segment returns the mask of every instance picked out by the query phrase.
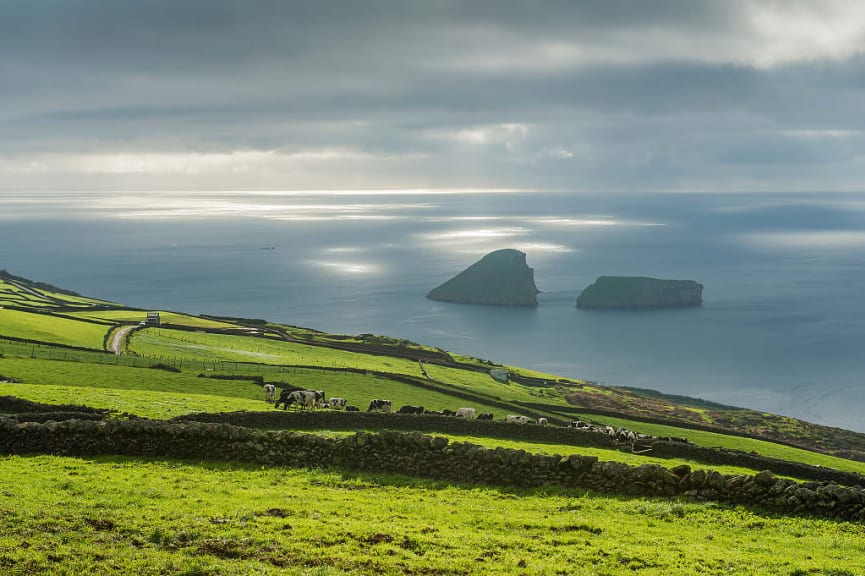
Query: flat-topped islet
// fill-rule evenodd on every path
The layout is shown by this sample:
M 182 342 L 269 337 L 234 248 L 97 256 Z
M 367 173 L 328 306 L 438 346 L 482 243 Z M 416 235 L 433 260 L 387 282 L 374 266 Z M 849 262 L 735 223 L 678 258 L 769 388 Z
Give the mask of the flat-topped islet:
M 601 276 L 583 291 L 577 299 L 577 308 L 651 309 L 701 306 L 703 285 L 691 280 L 667 280 L 644 277 L 610 276 Z
M 490 253 L 449 280 L 429 292 L 427 298 L 434 300 L 457 303 L 508 306 L 537 306 L 537 289 L 534 280 L 534 271 L 526 264 L 526 254 L 516 249 L 502 249 Z

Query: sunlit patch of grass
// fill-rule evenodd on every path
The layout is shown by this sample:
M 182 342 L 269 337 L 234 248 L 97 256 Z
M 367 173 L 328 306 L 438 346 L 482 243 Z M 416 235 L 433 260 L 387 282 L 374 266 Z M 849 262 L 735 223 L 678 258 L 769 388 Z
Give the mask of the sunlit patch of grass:
M 0 336 L 4 336 L 97 349 L 102 349 L 104 337 L 110 327 L 106 325 L 98 324 L 53 316 L 9 309 L 0 308 Z
M 6 573 L 273 574 L 405 574 L 711 574 L 756 575 L 861 573 L 865 536 L 858 525 L 843 522 L 767 515 L 743 508 L 666 500 L 620 498 L 564 489 L 506 489 L 425 481 L 390 475 L 310 471 L 226 464 L 108 458 L 82 459 L 40 456 L 0 458 L 0 560 Z
M 202 394 L 171 392 L 157 392 L 141 390 L 130 392 L 120 389 L 95 388 L 86 386 L 67 386 L 28 384 L 0 384 L 0 395 L 9 395 L 36 402 L 51 404 L 72 404 L 103 408 L 150 418 L 169 418 L 194 412 L 228 412 L 244 410 L 260 410 L 267 406 L 260 401 Z

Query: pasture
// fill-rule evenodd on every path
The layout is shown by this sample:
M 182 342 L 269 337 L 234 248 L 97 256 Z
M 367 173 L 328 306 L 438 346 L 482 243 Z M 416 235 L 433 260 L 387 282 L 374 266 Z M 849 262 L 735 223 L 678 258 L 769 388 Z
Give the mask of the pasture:
M 666 499 L 620 498 L 561 488 L 529 489 L 454 484 L 381 474 L 261 467 L 240 464 L 102 457 L 85 459 L 48 456 L 0 456 L 0 571 L 4 574 L 332 574 L 722 574 L 851 575 L 865 573 L 865 534 L 858 524 L 763 513 L 755 509 Z M 264 400 L 259 380 L 324 390 L 364 409 L 372 397 L 439 410 L 470 406 L 502 417 L 522 410 L 519 405 L 493 407 L 485 402 L 522 402 L 592 421 L 660 436 L 685 436 L 698 445 L 753 451 L 768 456 L 865 474 L 865 464 L 763 441 L 581 413 L 565 399 L 568 388 L 497 383 L 487 373 L 485 360 L 451 355 L 481 371 L 425 363 L 426 381 L 416 360 L 333 348 L 343 342 L 384 352 L 390 347 L 432 352 L 430 348 L 384 337 L 331 335 L 300 328 L 260 324 L 285 330 L 296 342 L 270 336 L 244 336 L 150 328 L 137 332 L 128 343 L 132 355 L 116 356 L 102 352 L 104 334 L 116 324 L 141 321 L 143 310 L 93 308 L 99 301 L 0 282 L 0 301 L 43 311 L 64 304 L 66 318 L 0 308 L 0 336 L 38 340 L 43 345 L 0 339 L 0 374 L 18 382 L 0 384 L 0 394 L 51 404 L 80 404 L 148 418 L 169 418 L 191 413 L 273 410 Z M 450 440 L 538 453 L 595 456 L 603 461 L 703 468 L 707 465 L 679 458 L 663 459 L 622 450 L 533 441 L 447 434 Z M 204 330 L 235 326 L 229 323 L 165 311 L 163 322 Z M 724 474 L 749 474 L 755 471 L 735 466 L 711 466 Z M 582 383 L 583 389 L 613 397 L 617 391 Z M 555 377 L 511 367 L 511 371 L 552 381 Z M 408 375 L 433 388 L 398 380 Z M 173 366 L 173 371 L 150 368 L 156 362 Z M 318 429 L 317 435 L 346 434 Z M 55 346 L 90 347 L 92 351 Z
M 109 322 L 129 324 L 143 322 L 146 318 L 147 311 L 121 308 L 112 310 L 92 310 L 72 312 L 65 314 L 69 316 Z M 186 314 L 173 312 L 159 311 L 161 322 L 166 324 L 196 328 L 216 329 L 237 328 L 237 325 Z
M 77 308 L 87 308 L 103 305 L 112 305 L 112 303 L 69 293 L 58 292 L 45 285 L 11 277 L 4 271 L 0 269 L 0 306 L 14 306 L 28 308 L 56 308 L 60 307 Z
M 169 418 L 195 412 L 259 411 L 272 409 L 264 402 L 260 385 L 250 380 L 226 380 L 197 377 L 204 365 L 193 362 L 178 373 L 148 368 L 150 361 L 139 358 L 73 351 L 71 360 L 44 360 L 39 357 L 30 358 L 31 346 L 13 343 L 6 358 L 0 358 L 0 374 L 18 380 L 22 384 L 0 384 L 0 395 L 11 395 L 33 401 L 51 404 L 71 403 L 110 409 L 149 418 Z M 494 414 L 499 421 L 508 413 L 519 413 L 518 407 L 511 411 L 465 400 L 374 375 L 285 366 L 244 364 L 238 368 L 242 374 L 303 387 L 326 390 L 329 396 L 340 396 L 364 410 L 372 398 L 390 398 L 396 409 L 403 404 L 420 404 L 431 410 L 454 409 L 463 405 L 471 405 Z M 758 452 L 765 456 L 865 474 L 865 463 L 858 462 L 766 441 L 607 417 L 584 415 L 583 419 L 659 436 L 685 436 L 697 445 Z M 231 374 L 236 365 L 231 363 L 217 367 Z M 219 373 L 207 367 L 205 374 Z M 12 357 L 13 350 L 25 357 Z M 93 363 L 94 358 L 108 364 Z M 472 376 L 484 374 L 467 372 Z M 47 355 L 51 349 L 42 349 Z M 512 386 L 496 384 L 504 388 Z
M 229 361 L 318 366 L 335 368 L 346 367 L 421 376 L 417 362 L 393 357 L 366 354 L 266 338 L 203 333 L 179 332 L 155 328 L 148 328 L 133 335 L 129 342 L 129 349 L 139 355 L 145 357 L 169 358 L 176 357 Z
M 27 358 L 0 358 L 0 373 L 26 384 L 0 384 L 0 394 L 13 395 L 30 400 L 48 403 L 73 403 L 113 409 L 151 418 L 169 418 L 191 412 L 209 411 L 264 410 L 270 408 L 264 403 L 260 385 L 250 380 L 227 380 L 197 377 L 198 372 L 186 370 L 176 373 L 142 367 L 118 365 L 103 365 L 59 360 L 51 361 Z M 431 410 L 453 409 L 459 400 L 440 392 L 414 387 L 404 383 L 373 375 L 290 367 L 277 371 L 260 372 L 251 367 L 244 373 L 307 388 L 324 389 L 329 396 L 341 396 L 365 410 L 370 400 L 380 397 L 391 399 L 397 409 L 403 404 L 420 404 Z M 241 399 L 245 402 L 222 403 L 220 408 L 207 409 L 199 402 L 184 402 L 183 398 L 188 395 Z M 139 393 L 158 393 L 175 395 L 174 402 L 151 404 L 151 397 Z M 503 417 L 505 410 L 493 407 L 482 407 Z
M 779 517 L 739 507 L 636 498 L 625 499 L 563 489 L 514 489 L 442 483 L 387 475 L 256 467 L 233 464 L 104 458 L 81 459 L 49 456 L 0 457 L 0 564 L 5 574 L 184 574 L 188 575 L 295 574 L 549 574 L 742 575 L 857 575 L 865 569 L 865 538 L 859 525 L 798 517 Z
M 111 327 L 108 323 L 101 324 L 90 322 L 59 317 L 47 314 L 39 314 L 10 309 L 0 308 L 0 332 L 4 336 L 101 350 L 103 346 L 104 337 Z

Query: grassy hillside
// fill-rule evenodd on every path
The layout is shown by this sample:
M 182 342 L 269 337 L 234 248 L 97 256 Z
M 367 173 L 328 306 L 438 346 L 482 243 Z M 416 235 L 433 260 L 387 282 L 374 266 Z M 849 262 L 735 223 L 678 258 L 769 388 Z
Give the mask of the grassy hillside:
M 795 517 L 774 518 L 739 507 L 610 497 L 558 489 L 513 489 L 450 484 L 383 475 L 252 467 L 243 465 L 106 458 L 82 459 L 38 456 L 0 458 L 0 484 L 18 488 L 0 491 L 0 565 L 7 574 L 61 573 L 78 574 L 345 574 L 512 574 L 779 575 L 818 575 L 851 576 L 862 573 L 862 530 L 853 524 Z
M 102 349 L 105 336 L 111 328 L 111 324 L 106 324 L 69 319 L 48 314 L 34 313 L 5 308 L 0 310 L 0 332 L 3 336 L 96 349 Z
M 228 409 L 255 409 L 242 402 L 258 402 L 260 380 L 284 382 L 299 386 L 324 389 L 363 408 L 373 397 L 389 397 L 395 405 L 414 404 L 435 410 L 471 405 L 500 417 L 510 413 L 526 413 L 568 420 L 577 417 L 640 431 L 663 430 L 665 435 L 684 436 L 713 444 L 789 456 L 800 452 L 757 448 L 761 439 L 782 441 L 844 456 L 865 455 L 865 435 L 818 426 L 792 419 L 683 398 L 668 397 L 652 391 L 605 387 L 509 367 L 514 380 L 506 385 L 493 380 L 487 372 L 495 364 L 396 339 L 367 334 L 355 336 L 328 334 L 308 329 L 240 318 L 202 318 L 176 313 L 161 313 L 168 326 L 139 330 L 130 336 L 125 350 L 133 355 L 116 356 L 50 348 L 52 343 L 101 349 L 106 332 L 121 324 L 139 322 L 145 312 L 89 299 L 49 286 L 6 274 L 4 281 L 10 294 L 24 295 L 47 294 L 45 298 L 74 298 L 82 306 L 62 317 L 43 314 L 45 306 L 13 310 L 0 308 L 0 335 L 45 342 L 43 347 L 0 342 L 0 353 L 28 358 L 29 362 L 0 364 L 0 372 L 35 387 L 15 391 L 33 400 L 51 401 L 52 396 L 67 394 L 102 407 L 118 407 L 115 400 L 97 398 L 100 390 L 138 390 L 143 393 L 198 394 L 237 399 L 220 405 Z M 155 417 L 175 416 L 188 406 L 190 411 L 207 410 L 199 402 L 172 402 L 167 409 L 143 402 L 133 411 L 125 401 L 123 411 Z M 250 376 L 245 382 L 198 379 L 198 375 L 222 374 Z M 168 364 L 182 371 L 177 376 L 141 368 L 156 363 Z M 725 430 L 755 436 L 754 440 L 721 435 Z M 76 361 L 76 365 L 42 364 L 43 359 Z M 692 430 L 696 425 L 716 432 Z
M 610 496 L 552 487 L 531 490 L 494 486 L 454 485 L 415 478 L 341 471 L 309 471 L 235 464 L 100 457 L 83 459 L 46 456 L 0 456 L 0 485 L 16 489 L 0 489 L 0 572 L 12 574 L 52 573 L 233 574 L 407 574 L 728 574 L 851 575 L 861 573 L 865 539 L 857 524 L 770 514 L 753 509 L 709 503 Z M 328 334 L 308 329 L 239 318 L 205 318 L 163 312 L 165 326 L 134 331 L 122 356 L 103 351 L 104 334 L 123 324 L 138 323 L 145 313 L 13 279 L 0 287 L 0 381 L 0 394 L 48 404 L 77 404 L 116 411 L 112 417 L 168 418 L 196 412 L 272 411 L 260 391 L 262 381 L 324 390 L 363 408 L 374 397 L 438 410 L 471 405 L 498 418 L 517 413 L 586 420 L 658 436 L 683 436 L 699 446 L 733 449 L 865 475 L 865 464 L 765 440 L 811 440 L 814 448 L 858 451 L 864 436 L 770 415 L 642 390 L 611 388 L 510 367 L 511 384 L 496 382 L 487 372 L 493 363 L 385 336 Z M 706 467 L 708 463 L 617 448 L 490 436 L 446 434 L 448 438 L 484 446 L 560 455 L 579 454 L 625 464 Z M 711 465 L 714 472 L 751 475 L 756 469 L 732 465 Z M 724 434 L 723 427 L 765 439 Z M 318 429 L 324 437 L 347 433 Z

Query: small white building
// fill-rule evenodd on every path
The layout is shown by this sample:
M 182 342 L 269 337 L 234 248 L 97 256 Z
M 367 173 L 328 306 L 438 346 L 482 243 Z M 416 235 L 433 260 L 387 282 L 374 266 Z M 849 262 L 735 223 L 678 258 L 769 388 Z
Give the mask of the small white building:
M 161 323 L 160 316 L 159 312 L 147 312 L 146 316 L 145 325 L 150 326 L 159 326 Z

